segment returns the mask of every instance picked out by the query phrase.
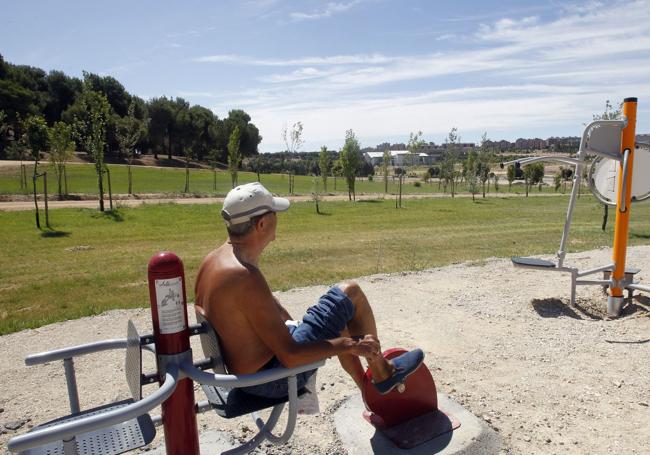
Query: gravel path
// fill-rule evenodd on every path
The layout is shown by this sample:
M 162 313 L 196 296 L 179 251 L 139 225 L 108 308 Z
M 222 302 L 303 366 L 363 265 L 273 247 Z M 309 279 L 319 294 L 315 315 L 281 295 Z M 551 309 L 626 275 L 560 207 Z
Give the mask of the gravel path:
M 188 204 L 222 204 L 224 197 L 206 197 L 202 198 L 190 197 L 163 197 L 159 195 L 138 195 L 138 197 L 130 197 L 126 195 L 114 195 L 113 203 L 117 207 L 134 207 L 145 204 L 161 204 L 165 203 Z M 34 202 L 27 197 L 17 196 L 11 198 L 20 200 L 0 200 L 0 211 L 25 211 L 34 210 Z M 48 209 L 69 208 L 98 208 L 98 199 L 85 199 L 83 200 L 67 200 L 63 201 L 48 200 Z M 450 194 L 435 193 L 432 194 L 403 195 L 402 199 L 450 198 Z M 357 195 L 356 200 L 369 200 L 382 199 L 395 200 L 395 195 L 384 196 L 384 194 L 364 194 Z M 320 196 L 323 201 L 348 201 L 348 196 L 343 194 Z M 494 198 L 526 197 L 522 194 L 510 193 L 491 193 L 489 197 Z M 308 195 L 287 196 L 293 202 L 307 202 L 313 200 L 312 196 Z M 530 192 L 529 197 L 561 197 L 563 193 L 536 193 Z M 472 194 L 463 193 L 455 195 L 458 198 L 470 198 Z M 43 198 L 39 198 L 39 208 L 44 211 Z M 105 206 L 108 208 L 109 200 L 105 199 Z
M 581 453 L 598 454 L 644 454 L 650 446 L 650 311 L 650 296 L 638 296 L 620 319 L 603 320 L 606 299 L 597 287 L 578 288 L 578 308 L 568 308 L 569 278 L 561 274 L 514 270 L 507 259 L 493 259 L 474 264 L 463 263 L 421 272 L 368 276 L 359 279 L 376 311 L 380 337 L 384 346 L 422 347 L 438 387 L 488 423 L 502 435 L 505 445 L 504 453 L 523 454 Z M 149 309 L 111 311 L 98 316 L 60 323 L 0 337 L 0 384 L 0 429 L 0 445 L 5 451 L 8 438 L 40 422 L 65 414 L 67 406 L 62 364 L 26 368 L 21 360 L 29 353 L 101 339 L 124 336 L 127 319 L 132 318 L 141 332 L 150 331 Z M 331 415 L 344 398 L 356 393 L 353 383 L 340 370 L 337 360 L 329 360 L 319 374 L 321 415 L 300 417 L 295 436 L 287 447 L 262 447 L 259 453 L 297 453 L 332 454 L 345 453 L 334 431 Z M 111 353 L 84 357 L 76 362 L 83 408 L 129 396 L 123 375 L 123 354 Z M 200 415 L 199 427 L 226 430 L 239 439 L 252 434 L 253 423 L 248 417 L 226 421 L 211 415 Z M 327 288 L 320 285 L 276 294 L 296 317 Z M 568 262 L 585 269 L 610 262 L 609 248 L 568 255 Z M 628 264 L 641 267 L 650 263 L 650 245 L 629 249 Z M 5 429 L 14 421 L 27 421 L 18 431 Z M 145 354 L 145 372 L 152 369 L 151 358 Z M 649 271 L 643 270 L 639 280 L 650 282 Z

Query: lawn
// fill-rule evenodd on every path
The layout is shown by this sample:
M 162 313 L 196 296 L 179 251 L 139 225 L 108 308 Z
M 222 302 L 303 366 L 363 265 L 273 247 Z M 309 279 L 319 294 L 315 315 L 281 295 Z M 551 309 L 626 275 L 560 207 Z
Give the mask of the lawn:
M 312 203 L 295 203 L 288 212 L 280 214 L 277 239 L 263 256 L 261 267 L 274 290 L 317 284 L 330 284 L 342 279 L 382 272 L 424 269 L 460 261 L 477 261 L 488 257 L 552 253 L 557 249 L 568 198 L 523 198 L 487 198 L 474 203 L 469 199 L 434 199 L 406 200 L 404 209 L 396 210 L 392 200 L 357 202 L 321 202 L 325 215 L 317 215 Z M 207 205 L 148 204 L 137 208 L 121 208 L 114 212 L 102 214 L 91 209 L 58 209 L 52 218 L 54 231 L 42 232 L 33 228 L 33 212 L 0 212 L 0 232 L 4 243 L 0 265 L 0 334 L 97 313 L 108 309 L 148 306 L 146 267 L 151 256 L 161 250 L 173 250 L 183 259 L 186 268 L 188 299 L 192 301 L 194 278 L 202 257 L 225 239 L 225 230 L 219 218 L 219 207 Z M 592 197 L 583 196 L 579 200 L 575 214 L 570 252 L 611 245 L 613 220 L 605 233 L 600 230 L 601 209 Z M 650 204 L 634 205 L 630 239 L 632 245 L 650 242 Z
M 152 193 L 182 193 L 185 185 L 185 168 L 163 168 L 140 166 L 133 166 L 133 190 L 135 194 Z M 214 190 L 214 175 L 211 170 L 201 169 L 190 169 L 190 192 L 202 195 L 225 195 L 231 187 L 230 175 L 224 171 L 217 171 L 217 186 Z M 97 179 L 93 164 L 69 164 L 67 168 L 68 182 L 68 192 L 74 194 L 97 194 Z M 31 175 L 33 174 L 33 165 L 27 165 L 28 183 L 27 191 L 20 188 L 19 167 L 0 167 L 0 194 L 21 194 L 32 191 Z M 277 194 L 287 194 L 289 190 L 289 182 L 287 174 L 260 174 L 260 180 L 269 190 Z M 110 165 L 112 192 L 116 194 L 126 194 L 128 189 L 127 167 L 123 165 Z M 428 183 L 411 180 L 404 183 L 402 190 L 403 194 L 424 194 L 439 193 L 443 191 L 436 181 Z M 377 175 L 373 181 L 360 177 L 356 183 L 356 193 L 384 193 L 383 177 Z M 294 176 L 294 194 L 309 194 L 313 192 L 315 178 L 310 176 Z M 53 168 L 46 162 L 39 166 L 40 172 L 47 171 L 48 187 L 49 194 L 56 195 L 57 183 Z M 329 177 L 327 189 L 329 193 L 348 193 L 344 179 Z M 257 180 L 257 174 L 248 172 L 239 172 L 239 184 Z M 391 176 L 389 178 L 388 192 L 395 195 L 398 191 L 398 181 Z M 499 192 L 508 192 L 508 182 L 502 178 L 499 183 Z M 523 185 L 513 185 L 512 193 L 524 193 Z M 467 192 L 466 185 L 462 183 L 458 186 L 457 192 Z M 43 192 L 42 178 L 36 187 L 39 193 Z M 552 188 L 544 186 L 542 192 L 553 192 Z M 105 182 L 104 188 L 107 193 L 108 187 Z M 537 193 L 538 189 L 534 187 L 533 192 Z M 319 189 L 322 193 L 322 182 Z

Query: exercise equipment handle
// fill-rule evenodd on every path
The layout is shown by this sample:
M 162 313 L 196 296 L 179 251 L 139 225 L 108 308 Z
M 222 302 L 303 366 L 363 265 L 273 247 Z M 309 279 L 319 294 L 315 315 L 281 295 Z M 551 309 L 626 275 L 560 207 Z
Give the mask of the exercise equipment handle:
M 629 161 L 630 149 L 625 149 L 624 153 L 623 162 L 622 167 L 623 165 L 622 182 L 620 200 L 620 206 L 619 210 L 623 213 L 627 211 L 626 199 L 627 197 L 627 188 L 628 172 L 629 168 L 628 165 Z

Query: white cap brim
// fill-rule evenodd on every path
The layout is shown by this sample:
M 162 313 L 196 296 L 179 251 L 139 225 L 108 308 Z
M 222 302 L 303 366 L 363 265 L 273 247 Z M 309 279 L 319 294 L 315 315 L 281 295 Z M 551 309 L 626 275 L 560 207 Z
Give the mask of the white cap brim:
M 276 212 L 281 211 L 286 211 L 290 206 L 290 202 L 288 199 L 279 197 L 273 197 L 273 208 L 272 210 Z

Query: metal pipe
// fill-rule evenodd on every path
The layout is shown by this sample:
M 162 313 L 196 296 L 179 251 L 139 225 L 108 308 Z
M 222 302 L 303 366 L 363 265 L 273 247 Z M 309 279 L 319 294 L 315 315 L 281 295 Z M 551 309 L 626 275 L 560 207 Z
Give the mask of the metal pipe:
M 630 149 L 624 149 L 623 163 L 622 182 L 621 188 L 620 203 L 619 210 L 623 213 L 627 211 L 626 201 L 627 197 L 627 191 L 628 169 L 628 162 L 630 153 Z
M 212 404 L 209 401 L 205 400 L 198 402 L 195 406 L 197 414 L 198 413 L 203 413 L 212 410 L 213 408 Z
M 519 159 L 501 163 L 501 165 L 505 167 L 505 166 L 517 163 L 521 165 L 525 165 L 530 164 L 536 162 L 544 161 L 553 162 L 558 162 L 571 165 L 577 165 L 581 162 L 576 159 L 568 157 L 542 156 L 544 157 L 535 157 Z
M 650 292 L 650 286 L 641 285 L 637 284 L 629 284 L 625 286 L 625 287 L 629 289 L 637 290 L 645 292 Z
M 11 452 L 22 452 L 43 445 L 104 428 L 136 418 L 146 413 L 168 399 L 175 389 L 179 370 L 177 365 L 169 364 L 163 385 L 154 393 L 141 400 L 117 409 L 104 413 L 85 417 L 44 428 L 34 430 L 30 432 L 13 438 L 8 442 L 7 447 Z
M 75 373 L 74 362 L 72 358 L 65 358 L 64 361 L 64 366 L 69 402 L 72 415 L 80 412 L 80 408 L 78 390 Z
M 287 368 L 274 368 L 258 372 L 253 374 L 239 375 L 213 374 L 207 373 L 195 367 L 190 360 L 186 360 L 180 363 L 180 369 L 190 378 L 200 384 L 206 384 L 215 386 L 236 387 L 246 387 L 266 383 L 285 378 L 289 376 L 316 369 L 325 364 L 325 360 L 323 360 L 289 369 Z
M 261 444 L 264 440 L 269 432 L 275 427 L 284 407 L 284 404 L 274 406 L 267 420 L 266 424 L 264 424 L 263 429 L 259 431 L 256 435 L 244 444 L 240 446 L 224 452 L 220 455 L 241 455 L 249 453 Z M 254 417 L 256 421 L 261 419 Z
M 587 270 L 582 272 L 578 272 L 576 276 L 580 277 L 608 270 L 612 270 L 615 268 L 615 264 L 611 264 L 607 265 Z
M 576 280 L 576 285 L 604 285 L 608 286 L 612 284 L 612 280 Z
M 111 339 L 98 341 L 80 345 L 63 348 L 29 355 L 25 359 L 26 366 L 32 366 L 65 359 L 113 349 L 126 349 L 127 345 L 127 338 L 120 338 L 118 339 Z M 153 335 L 141 335 L 141 344 L 143 349 L 155 354 L 155 347 L 148 339 L 153 339 Z
M 289 407 L 285 431 L 280 436 L 276 436 L 271 433 L 271 431 L 266 431 L 266 439 L 272 443 L 277 445 L 286 443 L 290 438 L 295 428 L 297 412 L 297 405 L 298 401 L 297 394 L 297 377 L 292 375 L 288 379 L 288 385 Z M 260 430 L 265 431 L 261 427 Z
M 574 173 L 574 180 L 566 217 L 559 249 L 557 253 L 558 261 L 558 267 L 562 267 L 566 253 L 566 245 L 568 240 L 571 222 L 579 188 L 581 182 L 582 166 L 583 168 L 581 152 L 578 153 L 580 164 L 576 165 Z M 581 148 L 583 146 L 581 142 Z
M 70 347 L 33 354 L 25 358 L 25 365 L 31 366 L 83 355 L 109 350 L 123 348 L 127 348 L 127 338 L 113 339 L 106 340 Z

